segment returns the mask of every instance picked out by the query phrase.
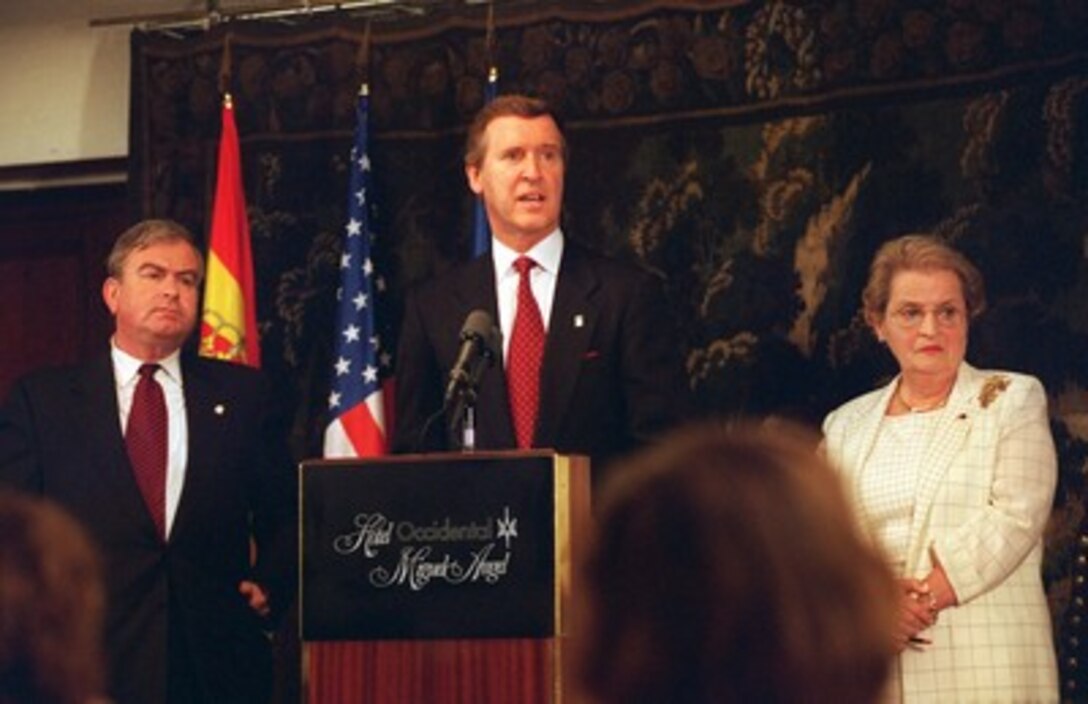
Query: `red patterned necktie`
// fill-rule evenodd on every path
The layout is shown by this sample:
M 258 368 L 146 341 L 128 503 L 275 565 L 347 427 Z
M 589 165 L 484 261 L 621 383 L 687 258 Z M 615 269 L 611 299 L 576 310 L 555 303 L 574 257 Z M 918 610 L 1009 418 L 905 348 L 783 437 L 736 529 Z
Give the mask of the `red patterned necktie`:
M 143 364 L 139 370 L 139 379 L 136 385 L 125 434 L 126 445 L 137 483 L 161 537 L 165 537 L 165 488 L 167 457 L 167 410 L 162 386 L 154 379 L 154 374 L 160 367 L 156 364 Z
M 541 314 L 530 285 L 530 273 L 537 263 L 527 257 L 519 257 L 513 265 L 519 276 L 516 314 L 511 335 L 508 353 L 507 378 L 510 404 L 518 448 L 528 448 L 532 446 L 539 401 L 540 370 L 544 347 L 545 333 Z

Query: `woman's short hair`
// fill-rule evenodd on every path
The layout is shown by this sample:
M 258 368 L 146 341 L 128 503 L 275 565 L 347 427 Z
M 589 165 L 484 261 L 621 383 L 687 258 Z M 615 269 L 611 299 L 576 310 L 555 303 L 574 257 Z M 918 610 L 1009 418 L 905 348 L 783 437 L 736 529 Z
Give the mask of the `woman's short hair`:
M 86 704 L 104 693 L 101 632 L 105 598 L 99 559 L 86 533 L 66 511 L 47 501 L 0 490 L 0 680 L 0 702 L 24 704 Z
M 883 558 L 859 535 L 838 477 L 817 452 L 817 439 L 793 425 L 707 424 L 680 431 L 662 440 L 659 445 L 614 468 L 598 502 L 598 533 L 584 566 L 586 603 L 582 604 L 584 631 L 576 641 L 580 683 L 597 702 L 875 702 L 888 675 L 894 649 L 892 637 L 896 600 L 894 580 Z
M 867 321 L 873 324 L 882 320 L 889 301 L 892 280 L 896 274 L 905 271 L 952 271 L 959 278 L 969 318 L 973 319 L 985 310 L 986 304 L 984 283 L 981 273 L 964 255 L 934 236 L 923 234 L 908 234 L 886 242 L 879 248 L 871 263 L 869 277 L 862 295 L 864 313 Z

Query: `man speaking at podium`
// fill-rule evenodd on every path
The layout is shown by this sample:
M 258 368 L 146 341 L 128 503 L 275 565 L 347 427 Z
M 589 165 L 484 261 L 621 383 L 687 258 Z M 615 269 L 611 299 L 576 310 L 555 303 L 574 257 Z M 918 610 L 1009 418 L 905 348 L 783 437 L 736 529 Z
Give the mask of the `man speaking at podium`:
M 682 418 L 687 386 L 682 370 L 680 338 L 675 334 L 659 282 L 635 266 L 595 254 L 565 237 L 559 226 L 567 155 L 566 142 L 546 102 L 510 94 L 496 99 L 482 109 L 469 128 L 464 164 L 469 186 L 483 200 L 492 234 L 491 251 L 408 294 L 398 351 L 394 449 L 400 453 L 453 449 L 461 445 L 459 419 L 451 417 L 468 385 L 474 397 L 475 449 L 550 448 L 565 454 L 586 454 L 599 472 L 610 459 L 642 443 Z M 466 354 L 494 355 L 494 365 L 472 362 L 472 372 L 462 369 Z

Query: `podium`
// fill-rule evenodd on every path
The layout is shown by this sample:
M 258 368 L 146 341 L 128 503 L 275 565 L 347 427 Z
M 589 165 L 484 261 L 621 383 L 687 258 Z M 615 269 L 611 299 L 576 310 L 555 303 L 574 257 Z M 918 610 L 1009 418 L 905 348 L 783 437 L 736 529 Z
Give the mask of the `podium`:
M 548 450 L 411 455 L 349 460 L 315 460 L 303 462 L 300 475 L 301 566 L 300 612 L 309 704 L 336 704 L 343 702 L 549 704 L 574 701 L 566 658 L 577 578 L 575 565 L 588 536 L 590 517 L 589 461 L 586 457 L 558 455 Z

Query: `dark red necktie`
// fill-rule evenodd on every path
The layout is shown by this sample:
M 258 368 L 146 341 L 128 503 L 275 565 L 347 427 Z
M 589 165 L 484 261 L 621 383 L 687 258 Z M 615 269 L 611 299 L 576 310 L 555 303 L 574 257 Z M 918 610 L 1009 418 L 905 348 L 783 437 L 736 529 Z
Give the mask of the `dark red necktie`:
M 541 314 L 530 285 L 530 272 L 537 264 L 529 257 L 519 257 L 513 264 L 519 275 L 516 316 L 513 325 L 508 353 L 507 378 L 510 404 L 518 448 L 528 448 L 532 446 L 539 402 L 540 370 L 544 350 L 545 332 Z
M 161 537 L 165 538 L 165 488 L 167 461 L 167 410 L 162 386 L 153 378 L 159 368 L 158 364 L 143 364 L 139 370 L 139 379 L 136 385 L 125 434 L 126 445 L 137 483 Z

